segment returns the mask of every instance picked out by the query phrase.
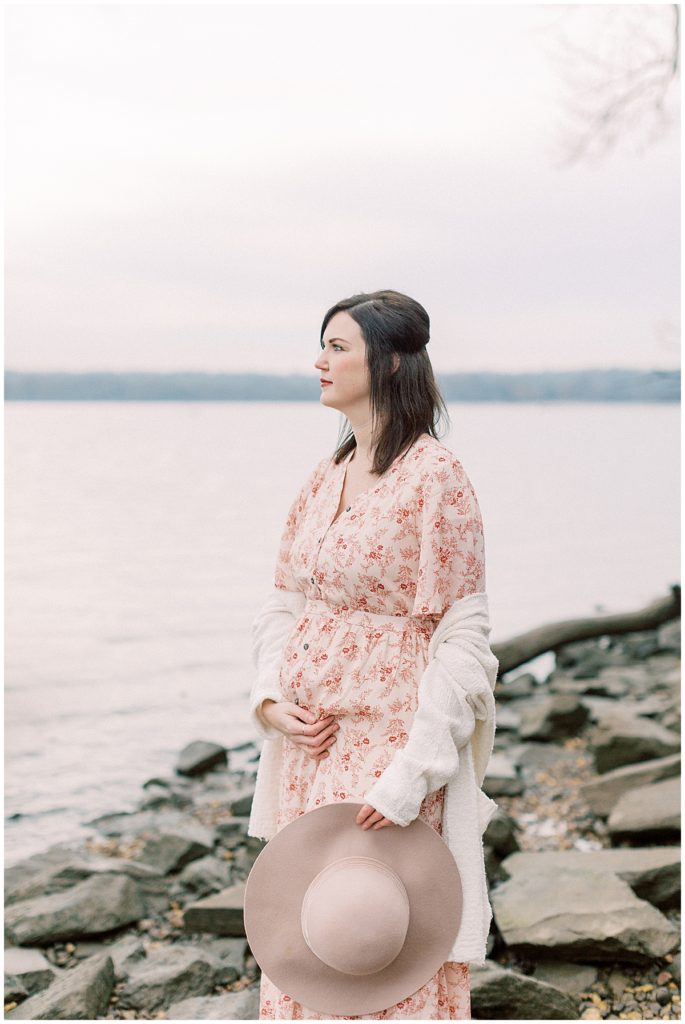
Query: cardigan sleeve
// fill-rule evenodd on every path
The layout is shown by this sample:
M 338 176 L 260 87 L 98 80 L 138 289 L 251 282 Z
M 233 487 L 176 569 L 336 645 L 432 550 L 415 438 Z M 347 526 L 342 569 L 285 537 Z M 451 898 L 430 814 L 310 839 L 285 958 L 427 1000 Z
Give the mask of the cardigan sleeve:
M 441 457 L 419 486 L 419 560 L 415 597 L 411 615 L 421 617 L 442 617 L 456 600 L 466 595 L 486 591 L 483 523 L 477 498 L 472 484 L 461 463 L 456 457 L 447 454 Z
M 470 741 L 475 727 L 475 715 L 463 688 L 455 684 L 446 668 L 436 659 L 432 659 L 422 676 L 419 688 L 419 701 L 406 744 L 394 753 L 392 760 L 379 779 L 364 795 L 363 800 L 397 825 L 407 826 L 418 816 L 422 802 L 426 795 L 440 788 L 457 774 L 460 760 L 460 748 Z

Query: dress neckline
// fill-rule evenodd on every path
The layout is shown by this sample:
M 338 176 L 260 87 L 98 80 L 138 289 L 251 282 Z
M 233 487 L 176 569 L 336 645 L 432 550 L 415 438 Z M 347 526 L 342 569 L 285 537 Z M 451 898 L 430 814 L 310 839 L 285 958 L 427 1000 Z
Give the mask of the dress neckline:
M 384 487 L 396 471 L 400 463 L 424 435 L 422 434 L 403 452 L 398 455 L 385 472 L 378 479 L 376 484 L 360 492 L 339 514 L 334 516 L 330 524 L 331 527 L 337 523 L 345 513 L 355 508 L 361 500 L 375 493 Z M 338 486 L 334 488 L 335 503 L 334 510 L 338 508 L 346 480 L 347 468 L 356 449 L 354 447 L 338 465 L 339 474 Z

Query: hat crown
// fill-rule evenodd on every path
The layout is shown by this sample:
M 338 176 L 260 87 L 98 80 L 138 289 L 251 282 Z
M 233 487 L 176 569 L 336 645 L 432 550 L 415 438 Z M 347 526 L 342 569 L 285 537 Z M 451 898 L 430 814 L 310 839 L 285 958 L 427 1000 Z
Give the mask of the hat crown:
M 371 975 L 386 968 L 400 953 L 405 942 L 410 920 L 410 901 L 402 879 L 387 863 L 371 857 L 356 855 L 336 859 L 327 864 L 312 880 L 302 900 L 301 925 L 304 938 L 311 951 L 323 962 L 346 975 L 360 976 Z

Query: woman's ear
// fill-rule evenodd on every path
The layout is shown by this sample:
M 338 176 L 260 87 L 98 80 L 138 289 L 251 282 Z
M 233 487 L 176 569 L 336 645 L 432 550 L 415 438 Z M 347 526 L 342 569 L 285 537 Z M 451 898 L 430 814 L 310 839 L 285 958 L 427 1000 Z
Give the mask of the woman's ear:
M 400 365 L 400 358 L 396 351 L 393 355 L 393 360 L 392 373 L 396 372 Z

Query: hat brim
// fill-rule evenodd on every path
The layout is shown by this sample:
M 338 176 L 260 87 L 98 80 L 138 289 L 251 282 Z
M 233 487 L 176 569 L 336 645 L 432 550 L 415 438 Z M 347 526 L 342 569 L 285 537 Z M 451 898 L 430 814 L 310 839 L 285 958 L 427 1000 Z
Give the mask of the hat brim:
M 461 923 L 463 899 L 460 875 L 453 855 L 440 835 L 420 817 L 407 826 L 363 829 L 355 820 L 362 803 L 342 801 L 307 811 L 277 833 L 256 858 L 247 880 L 244 899 L 245 932 L 252 953 L 263 972 L 280 990 L 311 1010 L 338 1015 L 361 1015 L 385 1010 L 413 993 L 433 977 L 449 955 Z M 370 976 L 349 976 L 323 963 L 308 947 L 301 930 L 301 910 L 304 896 L 313 878 L 334 859 L 356 855 L 375 857 L 386 862 L 401 878 L 409 897 L 410 918 L 406 939 L 400 954 L 384 969 Z

